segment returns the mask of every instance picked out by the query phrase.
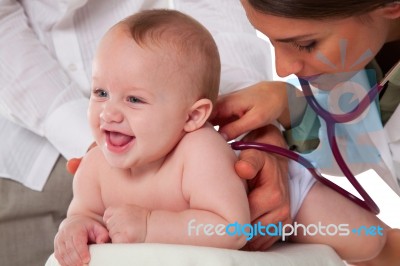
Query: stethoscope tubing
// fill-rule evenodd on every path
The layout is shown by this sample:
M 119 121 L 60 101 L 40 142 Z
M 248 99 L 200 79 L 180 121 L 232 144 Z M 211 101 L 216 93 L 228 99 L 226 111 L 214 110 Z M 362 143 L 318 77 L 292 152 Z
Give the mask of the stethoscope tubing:
M 307 169 L 315 179 L 334 190 L 363 208 L 375 214 L 379 214 L 380 211 L 377 205 L 357 180 L 345 162 L 341 154 L 336 140 L 335 129 L 336 123 L 345 123 L 353 120 L 360 116 L 370 105 L 382 89 L 384 87 L 380 85 L 374 86 L 353 110 L 344 114 L 332 114 L 322 108 L 313 94 L 309 84 L 306 80 L 299 78 L 300 84 L 306 98 L 307 102 L 314 111 L 318 115 L 326 122 L 328 139 L 329 144 L 334 157 L 339 167 L 345 176 L 357 191 L 363 199 L 362 200 L 324 177 L 319 173 L 312 163 L 297 153 L 285 148 L 263 143 L 238 141 L 231 143 L 231 147 L 236 150 L 255 149 L 266 152 L 280 155 L 299 163 Z
M 292 160 L 299 163 L 309 171 L 312 176 L 320 182 L 329 187 L 360 206 L 365 209 L 374 213 L 375 214 L 379 214 L 379 209 L 376 205 L 372 200 L 367 202 L 363 201 L 354 195 L 322 176 L 316 168 L 306 159 L 297 153 L 287 149 L 273 145 L 263 143 L 242 141 L 235 141 L 230 144 L 232 149 L 237 150 L 256 149 L 264 152 L 277 154 Z M 361 194 L 364 199 L 366 193 L 368 199 L 371 199 L 356 179 L 357 185 L 355 187 L 358 192 L 360 188 L 365 192 Z M 352 181 L 352 185 L 355 180 Z
M 379 214 L 379 208 L 355 177 L 344 160 L 338 146 L 335 133 L 335 127 L 337 123 L 344 123 L 352 121 L 361 115 L 370 105 L 379 94 L 383 87 L 382 85 L 378 84 L 372 87 L 356 107 L 352 110 L 344 114 L 332 114 L 330 113 L 320 106 L 311 90 L 309 83 L 303 79 L 299 78 L 302 89 L 305 93 L 307 102 L 314 111 L 317 114 L 325 121 L 327 129 L 328 141 L 330 148 L 337 163 L 342 172 L 364 200 L 360 206 L 369 210 L 375 214 Z M 351 195 L 347 195 L 348 199 Z M 353 194 L 352 197 L 356 197 Z

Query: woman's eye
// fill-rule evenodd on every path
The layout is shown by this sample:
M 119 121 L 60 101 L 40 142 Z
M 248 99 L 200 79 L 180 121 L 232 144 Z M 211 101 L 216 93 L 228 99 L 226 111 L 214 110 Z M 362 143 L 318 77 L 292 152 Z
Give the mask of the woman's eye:
M 93 92 L 93 93 L 96 97 L 100 97 L 103 98 L 108 97 L 108 95 L 107 91 L 106 91 L 102 89 L 95 89 Z
M 311 53 L 314 49 L 316 45 L 316 41 L 309 41 L 305 42 L 300 42 L 302 43 L 296 42 L 291 43 L 300 51 L 306 51 L 307 53 Z
M 127 98 L 128 102 L 133 103 L 143 103 L 143 101 L 137 97 L 133 96 L 130 96 Z

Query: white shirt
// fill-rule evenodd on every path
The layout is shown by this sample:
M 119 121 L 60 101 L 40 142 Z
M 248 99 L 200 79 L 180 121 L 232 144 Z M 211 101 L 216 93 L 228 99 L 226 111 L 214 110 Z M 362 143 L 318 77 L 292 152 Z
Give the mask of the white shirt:
M 98 42 L 105 32 L 115 23 L 141 9 L 153 8 L 172 7 L 192 16 L 205 25 L 212 33 L 216 41 L 220 52 L 222 64 L 221 93 L 237 90 L 263 80 L 270 80 L 272 77 L 270 52 L 268 44 L 257 37 L 254 30 L 247 20 L 239 1 L 235 0 L 180 0 L 173 1 L 161 0 L 21 0 L 0 0 L 0 140 L 0 177 L 13 179 L 35 190 L 42 189 L 56 160 L 61 153 L 66 159 L 82 156 L 93 141 L 89 128 L 86 115 L 90 90 L 91 62 Z

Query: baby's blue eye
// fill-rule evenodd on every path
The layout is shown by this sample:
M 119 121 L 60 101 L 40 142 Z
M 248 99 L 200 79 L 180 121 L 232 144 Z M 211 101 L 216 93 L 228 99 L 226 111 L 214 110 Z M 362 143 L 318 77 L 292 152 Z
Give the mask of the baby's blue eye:
M 128 102 L 133 103 L 143 103 L 143 101 L 137 97 L 133 96 L 130 96 L 127 98 Z
M 97 89 L 93 91 L 93 94 L 98 97 L 105 98 L 103 97 L 108 97 L 108 94 L 105 90 L 101 89 Z

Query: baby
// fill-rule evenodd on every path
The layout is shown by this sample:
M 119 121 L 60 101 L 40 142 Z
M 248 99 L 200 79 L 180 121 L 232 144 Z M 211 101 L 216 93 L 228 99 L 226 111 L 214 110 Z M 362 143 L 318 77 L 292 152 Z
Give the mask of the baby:
M 69 207 L 67 217 L 63 222 L 55 239 L 55 257 L 63 265 L 88 263 L 90 259 L 88 243 L 102 243 L 110 241 L 117 243 L 149 242 L 203 245 L 234 249 L 241 248 L 246 242 L 245 236 L 209 235 L 203 230 L 188 235 L 188 225 L 190 221 L 200 224 L 250 223 L 250 217 L 245 185 L 235 172 L 233 167 L 236 157 L 229 146 L 207 121 L 218 94 L 220 71 L 219 54 L 215 43 L 209 32 L 195 20 L 179 12 L 170 10 L 153 10 L 139 13 L 125 19 L 109 30 L 100 42 L 93 64 L 92 89 L 88 114 L 90 124 L 97 146 L 86 154 L 75 176 L 73 185 L 74 197 Z

